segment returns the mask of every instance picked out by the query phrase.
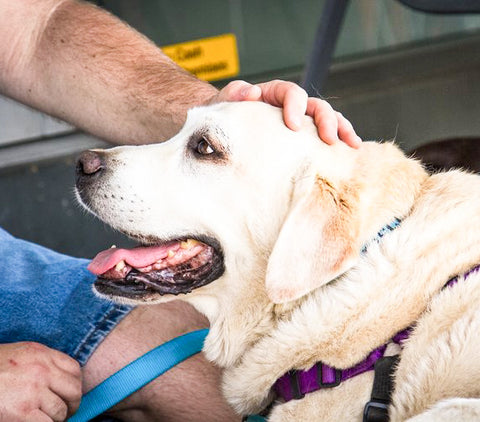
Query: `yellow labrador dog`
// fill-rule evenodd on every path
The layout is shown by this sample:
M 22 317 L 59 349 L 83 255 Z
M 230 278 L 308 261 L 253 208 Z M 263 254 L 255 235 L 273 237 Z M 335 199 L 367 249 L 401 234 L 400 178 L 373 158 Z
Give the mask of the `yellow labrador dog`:
M 84 205 L 101 219 L 142 244 L 132 250 L 115 248 L 99 253 L 89 268 L 99 276 L 94 288 L 101 295 L 126 303 L 143 304 L 185 299 L 207 316 L 212 326 L 203 351 L 211 361 L 224 368 L 224 394 L 240 414 L 253 414 L 268 408 L 270 421 L 361 421 L 364 413 L 389 411 L 390 421 L 480 421 L 480 273 L 477 266 L 480 262 L 480 177 L 457 170 L 428 176 L 419 162 L 408 158 L 392 143 L 365 142 L 358 151 L 339 143 L 331 147 L 319 141 L 313 123 L 306 117 L 302 131 L 292 132 L 283 124 L 280 110 L 259 102 L 222 104 L 191 110 L 185 126 L 177 136 L 162 144 L 84 152 L 78 163 L 77 193 Z M 375 396 L 373 363 L 398 354 L 390 368 L 392 387 L 386 401 Z

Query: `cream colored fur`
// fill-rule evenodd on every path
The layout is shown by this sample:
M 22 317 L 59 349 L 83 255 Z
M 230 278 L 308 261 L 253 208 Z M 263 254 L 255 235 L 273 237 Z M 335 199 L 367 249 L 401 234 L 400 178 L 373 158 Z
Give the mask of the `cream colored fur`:
M 88 189 L 88 208 L 109 224 L 139 239 L 168 239 L 203 233 L 216 238 L 223 247 L 226 270 L 223 277 L 182 297 L 207 316 L 212 326 L 203 350 L 208 358 L 224 368 L 224 393 L 239 414 L 257 413 L 274 399 L 270 389 L 277 378 L 292 368 L 307 369 L 319 360 L 338 368 L 349 368 L 401 330 L 415 323 L 417 327 L 402 352 L 396 376 L 391 415 L 392 421 L 436 421 L 446 410 L 463 421 L 478 420 L 478 400 L 465 400 L 480 397 L 480 335 L 480 275 L 475 274 L 451 288 L 441 289 L 448 279 L 480 263 L 480 194 L 480 177 L 457 171 L 428 176 L 417 161 L 406 158 L 393 144 L 366 142 L 358 151 L 341 144 L 328 146 L 319 141 L 311 121 L 306 118 L 302 132 L 289 131 L 282 123 L 280 111 L 259 102 L 217 105 L 192 110 L 182 131 L 165 144 L 111 149 L 105 153 L 107 172 Z M 373 373 L 365 373 L 334 388 L 311 393 L 301 400 L 275 404 L 269 421 L 360 421 L 364 405 L 371 393 Z M 191 140 L 203 135 L 220 154 L 199 158 L 191 154 Z M 397 217 L 403 219 L 400 226 L 377 243 L 371 241 L 382 227 Z M 145 297 L 145 304 L 175 299 L 151 295 Z M 390 344 L 388 354 L 399 352 Z M 359 253 L 367 243 L 367 253 Z

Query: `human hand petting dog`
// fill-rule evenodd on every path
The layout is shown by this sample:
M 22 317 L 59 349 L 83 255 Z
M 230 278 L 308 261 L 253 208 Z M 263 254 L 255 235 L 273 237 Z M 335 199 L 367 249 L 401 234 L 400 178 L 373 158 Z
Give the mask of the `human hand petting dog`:
M 67 355 L 37 343 L 29 342 L 20 342 L 0 345 L 0 422 L 52 422 L 63 421 L 77 410 L 81 400 L 82 388 L 81 372 L 79 364 Z
M 304 114 L 311 116 L 317 127 L 320 138 L 326 143 L 331 145 L 338 141 L 342 141 L 354 148 L 360 147 L 362 141 L 355 131 L 351 123 L 340 113 L 335 111 L 328 102 L 319 98 L 309 97 L 306 92 L 298 85 L 292 82 L 280 80 L 274 80 L 254 85 L 244 81 L 238 80 L 228 83 L 210 102 L 233 101 L 262 101 L 278 107 L 283 107 L 283 114 L 285 123 L 291 130 L 298 130 L 301 125 L 301 119 Z

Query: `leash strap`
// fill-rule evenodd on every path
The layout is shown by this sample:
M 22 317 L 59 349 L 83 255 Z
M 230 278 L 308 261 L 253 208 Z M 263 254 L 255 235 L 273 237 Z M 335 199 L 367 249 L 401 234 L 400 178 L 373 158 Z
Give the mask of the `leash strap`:
M 265 417 L 258 415 L 250 415 L 243 419 L 243 422 L 266 422 L 266 421 Z
M 399 359 L 399 355 L 394 356 L 383 357 L 375 363 L 374 372 L 374 381 L 370 401 L 365 405 L 363 417 L 363 422 L 389 422 L 388 406 L 390 402 L 393 389 L 393 374 Z
M 146 353 L 112 375 L 100 384 L 83 396 L 79 409 L 73 416 L 69 418 L 67 422 L 86 422 L 101 414 L 148 383 L 184 360 L 202 350 L 204 341 L 209 329 L 202 329 L 182 335 L 167 342 Z

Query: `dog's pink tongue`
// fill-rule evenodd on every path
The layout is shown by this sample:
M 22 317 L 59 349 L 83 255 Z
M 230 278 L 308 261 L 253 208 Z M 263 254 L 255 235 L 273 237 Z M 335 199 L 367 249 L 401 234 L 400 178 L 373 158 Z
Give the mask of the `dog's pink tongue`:
M 169 244 L 160 246 L 144 247 L 139 247 L 131 249 L 111 248 L 98 253 L 88 266 L 88 270 L 96 275 L 100 275 L 105 273 L 114 267 L 123 260 L 132 267 L 139 268 L 148 266 L 155 262 L 168 256 L 169 251 L 176 251 L 180 246 L 179 242 L 173 242 Z

